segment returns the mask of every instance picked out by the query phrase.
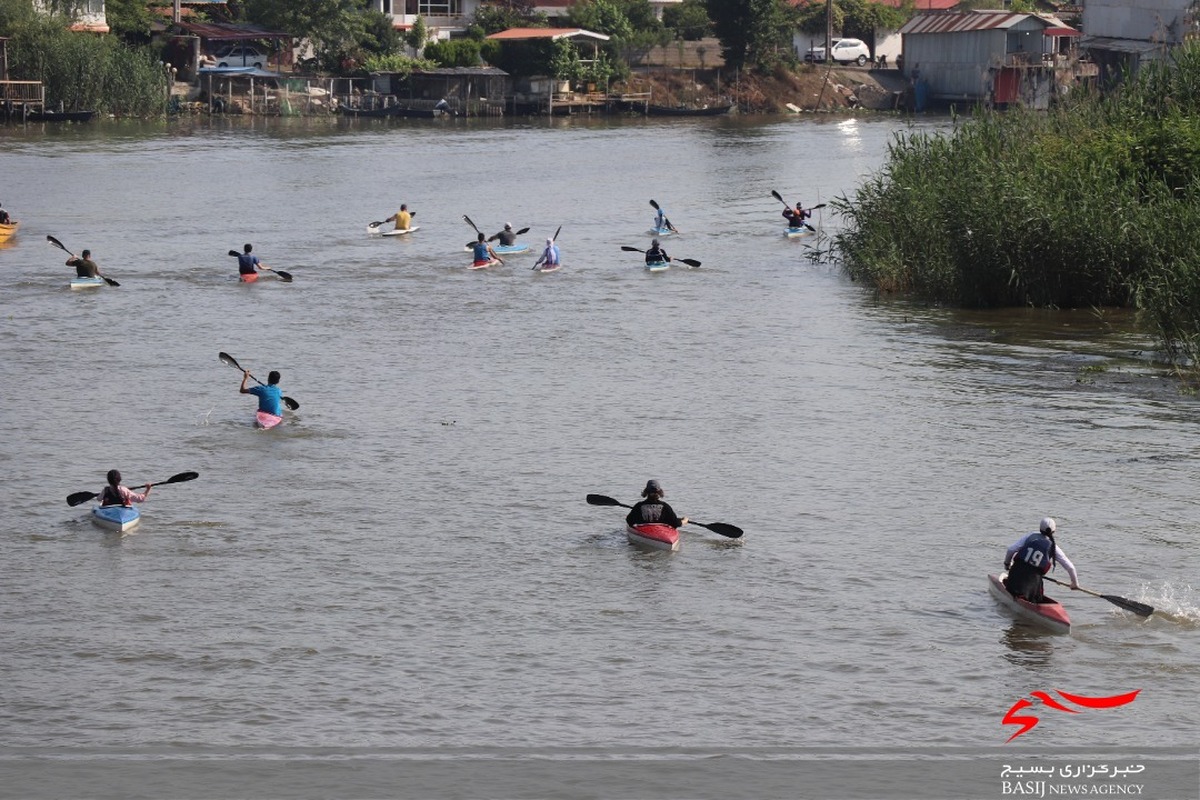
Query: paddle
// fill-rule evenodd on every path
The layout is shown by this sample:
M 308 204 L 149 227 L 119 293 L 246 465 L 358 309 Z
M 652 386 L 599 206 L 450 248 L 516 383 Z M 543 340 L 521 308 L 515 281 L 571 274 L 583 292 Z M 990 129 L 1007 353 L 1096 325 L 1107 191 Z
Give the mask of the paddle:
M 292 282 L 293 279 L 291 273 L 281 270 L 275 270 L 263 264 L 259 263 L 257 268 L 268 271 L 273 272 L 279 276 L 282 281 L 287 282 Z M 232 249 L 228 251 L 228 255 L 235 257 L 239 257 L 241 254 Z
M 678 234 L 680 232 L 672 224 L 669 219 L 664 214 L 664 220 L 668 229 Z M 660 210 L 660 206 L 654 199 L 650 199 L 650 204 L 656 211 Z
M 52 245 L 68 253 L 73 258 L 78 258 L 75 254 L 69 250 L 57 239 L 51 235 L 47 235 L 47 241 Z M 120 285 L 117 281 L 109 278 L 97 272 L 97 275 L 103 279 L 109 286 L 115 287 L 119 287 Z
M 681 259 L 673 259 L 679 261 L 692 267 L 701 267 L 701 262 L 697 260 L 683 258 Z M 648 251 L 629 246 L 621 246 L 622 251 L 637 252 L 645 254 Z
M 368 224 L 368 228 L 377 228 L 382 225 L 386 224 L 387 220 L 382 221 L 373 221 Z M 410 217 L 415 217 L 416 213 L 415 211 L 410 213 Z
M 560 225 L 551 239 L 552 243 L 556 241 L 561 231 L 562 226 Z M 531 269 L 537 270 L 539 266 L 542 262 L 542 258 L 539 258 L 538 260 Z
M 720 535 L 730 538 L 740 538 L 744 532 L 741 528 L 725 523 L 703 523 L 688 519 L 688 524 L 693 524 L 707 529 Z M 617 506 L 627 508 L 633 508 L 633 506 L 624 504 L 610 497 L 594 494 L 588 494 L 586 498 L 588 504 L 599 506 Z
M 468 216 L 464 214 L 463 219 L 478 233 L 482 232 Z
M 792 208 L 792 206 L 784 200 L 780 194 L 775 190 L 771 190 L 771 194 L 788 208 Z M 807 210 L 812 211 L 817 210 L 825 207 L 828 204 L 820 203 Z M 806 222 L 802 224 L 812 231 L 816 231 L 816 228 Z
M 67 497 L 67 505 L 74 507 L 97 497 L 101 493 L 87 492 L 78 492 L 72 494 Z M 184 472 L 175 475 L 166 480 L 154 483 L 153 486 L 190 481 L 195 479 L 199 476 L 197 472 Z M 131 488 L 138 489 L 143 489 L 151 484 L 144 484 Z
M 522 235 L 528 232 L 530 230 L 529 226 L 516 231 L 514 235 Z M 488 242 L 493 241 L 497 239 L 501 234 L 495 234 L 487 239 Z
M 1077 587 L 1078 590 L 1090 595 L 1102 598 L 1117 606 L 1143 617 L 1150 617 L 1155 610 L 1152 606 L 1118 596 L 1100 593 L 1081 587 Z M 1069 587 L 1071 585 L 1048 576 L 1043 576 L 1044 579 L 1060 585 Z
M 219 360 L 241 371 L 245 371 L 236 360 L 230 354 L 223 352 L 219 352 Z M 289 409 L 295 411 L 299 409 L 299 403 L 290 397 L 282 396 L 282 401 Z M 266 385 L 250 374 L 251 379 L 260 385 Z

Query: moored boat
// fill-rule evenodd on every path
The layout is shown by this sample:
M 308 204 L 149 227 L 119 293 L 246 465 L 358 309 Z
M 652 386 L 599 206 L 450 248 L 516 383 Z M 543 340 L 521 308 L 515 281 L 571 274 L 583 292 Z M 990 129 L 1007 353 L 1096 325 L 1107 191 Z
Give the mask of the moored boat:
M 263 411 L 257 411 L 255 419 L 255 427 L 265 429 L 269 429 L 279 425 L 282 421 L 282 417 Z
M 1044 602 L 1034 603 L 1020 597 L 1016 597 L 1010 593 L 1003 583 L 1007 573 L 999 575 L 989 574 L 989 591 L 998 602 L 1019 618 L 1037 626 L 1055 633 L 1069 634 L 1071 625 L 1069 617 L 1064 607 L 1050 597 L 1044 596 Z
M 650 261 L 645 263 L 645 270 L 649 272 L 659 272 L 668 270 L 671 262 L 663 261 Z
M 140 513 L 135 507 L 127 506 L 109 505 L 111 506 L 94 506 L 92 512 L 93 522 L 106 529 L 121 532 L 129 531 L 140 522 Z
M 6 224 L 0 223 L 0 243 L 5 242 L 15 235 L 19 227 L 19 221 L 14 221 Z
M 651 116 L 718 116 L 730 113 L 735 105 L 729 103 L 710 106 L 706 105 L 702 107 L 649 105 L 646 108 L 646 113 Z
M 105 281 L 97 276 L 92 277 L 77 277 L 71 280 L 70 285 L 70 289 L 85 289 L 99 287 L 105 285 Z
M 673 551 L 679 548 L 679 537 L 678 530 L 668 525 L 659 523 L 644 523 L 635 525 L 627 525 L 627 537 L 631 543 L 648 548 Z

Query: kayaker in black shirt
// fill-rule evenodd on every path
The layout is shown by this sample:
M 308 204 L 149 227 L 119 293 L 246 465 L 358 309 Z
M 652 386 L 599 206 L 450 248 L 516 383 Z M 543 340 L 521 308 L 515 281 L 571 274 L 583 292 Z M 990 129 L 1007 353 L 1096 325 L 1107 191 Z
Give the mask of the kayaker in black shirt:
M 650 249 L 645 252 L 645 260 L 647 264 L 659 262 L 670 262 L 671 260 L 667 253 L 660 245 L 660 241 L 656 238 L 652 240 L 652 245 Z
M 78 278 L 87 278 L 99 276 L 98 265 L 90 259 L 91 251 L 86 249 L 82 251 L 81 257 L 73 257 L 64 262 L 68 266 L 72 266 L 76 268 Z
M 657 480 L 649 480 L 642 492 L 643 499 L 635 504 L 631 509 L 626 518 L 627 525 L 650 524 L 655 523 L 668 525 L 674 528 L 680 528 L 688 522 L 687 517 L 679 518 L 670 506 L 661 499 L 665 494 Z
M 812 211 L 804 209 L 801 203 L 797 203 L 795 209 L 787 208 L 782 213 L 787 220 L 790 228 L 800 228 L 806 225 L 804 220 L 812 216 Z
M 496 235 L 500 245 L 505 247 L 512 246 L 516 240 L 516 235 L 513 231 L 511 223 L 506 223 L 503 231 L 502 231 Z

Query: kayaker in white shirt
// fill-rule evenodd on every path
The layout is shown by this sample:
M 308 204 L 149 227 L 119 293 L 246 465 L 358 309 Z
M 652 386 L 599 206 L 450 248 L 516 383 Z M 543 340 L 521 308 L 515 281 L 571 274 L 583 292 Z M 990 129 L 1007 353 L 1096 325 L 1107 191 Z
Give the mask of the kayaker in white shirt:
M 1010 593 L 1036 603 L 1043 600 L 1043 576 L 1051 571 L 1055 565 L 1061 564 L 1070 578 L 1070 587 L 1073 591 L 1079 588 L 1076 568 L 1055 540 L 1056 523 L 1053 518 L 1046 517 L 1041 520 L 1038 531 L 1027 534 L 1008 548 L 1005 555 L 1004 565 L 1008 573 L 1004 582 Z

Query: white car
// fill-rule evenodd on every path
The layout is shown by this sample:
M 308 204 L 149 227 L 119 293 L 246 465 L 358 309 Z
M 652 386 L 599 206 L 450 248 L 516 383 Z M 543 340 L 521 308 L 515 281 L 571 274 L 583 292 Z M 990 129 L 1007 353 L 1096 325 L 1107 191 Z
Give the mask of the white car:
M 248 67 L 263 68 L 269 65 L 268 55 L 252 45 L 236 45 L 217 51 L 214 55 L 218 67 Z
M 869 48 L 862 40 L 850 38 L 838 38 L 832 40 L 832 60 L 839 63 L 847 64 L 853 62 L 863 67 L 871 58 Z M 811 48 L 805 56 L 805 61 L 812 62 L 824 62 L 826 58 L 824 46 Z

